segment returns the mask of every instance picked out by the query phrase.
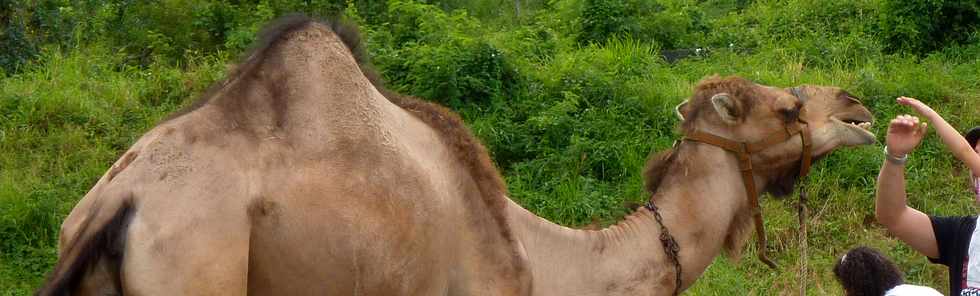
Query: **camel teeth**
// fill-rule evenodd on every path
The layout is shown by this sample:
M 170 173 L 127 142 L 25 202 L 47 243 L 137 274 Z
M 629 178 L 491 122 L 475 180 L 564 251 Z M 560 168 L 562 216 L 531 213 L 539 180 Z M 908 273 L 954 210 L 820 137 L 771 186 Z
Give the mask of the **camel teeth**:
M 864 122 L 858 123 L 850 122 L 847 124 L 857 127 L 859 127 L 866 130 L 870 130 L 871 125 L 872 126 L 870 122 Z

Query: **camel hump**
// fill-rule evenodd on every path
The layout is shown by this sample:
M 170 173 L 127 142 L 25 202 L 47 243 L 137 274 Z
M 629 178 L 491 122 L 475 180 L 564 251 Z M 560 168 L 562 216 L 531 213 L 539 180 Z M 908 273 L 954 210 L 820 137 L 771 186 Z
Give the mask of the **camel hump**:
M 355 74 L 345 70 L 357 69 L 364 61 L 366 56 L 360 46 L 360 37 L 356 28 L 339 19 L 324 21 L 319 21 L 300 15 L 290 15 L 278 19 L 265 27 L 244 57 L 237 72 L 229 77 L 249 76 L 258 66 L 260 72 L 286 72 L 297 71 L 303 74 L 307 71 L 341 68 L 342 73 L 335 73 L 342 75 Z M 280 64 L 275 61 L 269 64 L 269 60 L 292 60 Z
M 295 41 L 317 41 L 321 38 L 328 42 L 339 42 L 344 45 L 352 58 L 360 65 L 368 64 L 368 56 L 361 42 L 361 37 L 357 26 L 340 18 L 335 18 L 324 20 L 318 20 L 299 14 L 294 14 L 281 17 L 267 25 L 263 28 L 255 42 L 244 56 L 248 60 L 256 57 L 261 58 L 273 47 L 284 42 Z M 322 36 L 317 33 L 330 33 Z M 304 35 L 297 38 L 293 37 L 297 35 Z
M 273 124 L 280 125 L 291 115 L 282 114 L 291 106 L 302 105 L 297 100 L 314 98 L 319 100 L 346 99 L 363 102 L 364 98 L 374 96 L 373 89 L 384 92 L 380 77 L 370 64 L 356 25 L 339 18 L 320 20 L 297 14 L 280 17 L 264 26 L 253 43 L 222 81 L 215 83 L 193 103 L 181 110 L 172 114 L 161 124 L 197 110 L 206 105 L 215 105 L 233 117 L 257 117 L 270 116 Z

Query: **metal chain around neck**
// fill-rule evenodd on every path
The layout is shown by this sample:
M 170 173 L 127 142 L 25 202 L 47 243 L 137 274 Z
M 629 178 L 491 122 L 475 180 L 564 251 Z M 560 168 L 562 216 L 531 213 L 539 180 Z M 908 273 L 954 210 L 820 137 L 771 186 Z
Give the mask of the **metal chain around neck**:
M 675 238 L 670 233 L 668 229 L 664 223 L 658 207 L 654 203 L 652 198 L 643 206 L 652 212 L 656 221 L 659 225 L 660 229 L 660 234 L 659 238 L 665 253 L 675 266 L 675 288 L 672 295 L 678 295 L 682 284 L 682 267 L 679 261 L 679 246 Z

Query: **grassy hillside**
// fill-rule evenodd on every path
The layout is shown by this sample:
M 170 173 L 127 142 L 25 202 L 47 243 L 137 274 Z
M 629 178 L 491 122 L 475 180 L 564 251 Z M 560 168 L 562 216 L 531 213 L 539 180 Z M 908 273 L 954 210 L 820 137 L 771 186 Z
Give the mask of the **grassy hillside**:
M 885 122 L 899 113 L 912 112 L 893 103 L 899 95 L 921 98 L 961 129 L 980 124 L 980 9 L 974 1 L 822 0 L 625 0 L 333 1 L 316 4 L 300 0 L 211 2 L 200 0 L 122 1 L 14 1 L 0 2 L 0 146 L 0 295 L 29 295 L 57 259 L 55 247 L 61 220 L 122 152 L 160 119 L 191 101 L 211 83 L 220 79 L 266 21 L 293 11 L 316 15 L 342 14 L 360 24 L 368 50 L 392 89 L 441 103 L 459 112 L 490 150 L 506 178 L 513 198 L 536 214 L 565 225 L 610 224 L 629 211 L 629 205 L 645 201 L 640 170 L 649 152 L 664 149 L 677 137 L 672 107 L 687 97 L 698 80 L 711 74 L 738 75 L 769 85 L 819 84 L 841 86 L 862 99 L 879 121 L 873 129 L 883 140 Z M 873 218 L 874 177 L 883 159 L 878 146 L 838 151 L 817 165 L 806 183 L 811 200 L 808 289 L 814 295 L 841 294 L 830 270 L 836 257 L 849 248 L 865 244 L 886 252 L 907 273 L 908 281 L 946 290 L 946 272 L 886 234 Z M 776 295 L 797 293 L 798 250 L 795 199 L 763 198 L 771 253 L 782 269 L 773 272 L 757 261 L 752 246 L 739 263 L 720 256 L 688 294 L 693 295 Z M 909 160 L 910 203 L 928 214 L 959 215 L 976 214 L 968 186 L 968 172 L 945 152 L 933 134 Z M 701 47 L 703 53 L 671 64 L 660 53 Z

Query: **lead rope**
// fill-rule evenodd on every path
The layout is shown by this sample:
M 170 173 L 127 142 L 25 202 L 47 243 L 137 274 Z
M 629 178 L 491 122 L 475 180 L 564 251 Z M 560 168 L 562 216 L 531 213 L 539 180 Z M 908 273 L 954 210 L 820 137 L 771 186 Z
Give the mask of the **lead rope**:
M 801 255 L 800 256 L 800 287 L 799 296 L 805 296 L 806 294 L 808 266 L 807 268 L 808 256 L 807 223 L 807 194 L 802 180 L 799 189 L 799 201 L 798 214 L 800 226 Z
M 801 136 L 801 140 L 803 147 L 803 158 L 800 171 L 801 179 L 799 182 L 799 207 L 798 212 L 800 228 L 801 253 L 800 258 L 801 262 L 800 267 L 800 296 L 805 296 L 806 294 L 808 268 L 807 264 L 808 260 L 807 207 L 807 193 L 805 185 L 806 180 L 802 179 L 809 174 L 811 168 L 812 162 L 810 155 L 812 155 L 812 141 L 807 122 L 801 120 L 802 129 Z

